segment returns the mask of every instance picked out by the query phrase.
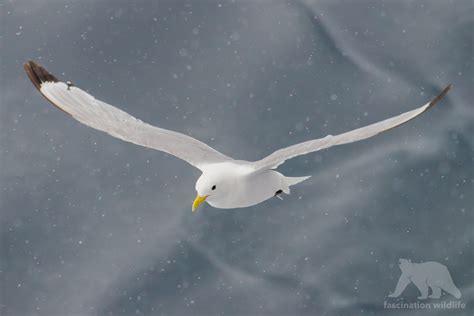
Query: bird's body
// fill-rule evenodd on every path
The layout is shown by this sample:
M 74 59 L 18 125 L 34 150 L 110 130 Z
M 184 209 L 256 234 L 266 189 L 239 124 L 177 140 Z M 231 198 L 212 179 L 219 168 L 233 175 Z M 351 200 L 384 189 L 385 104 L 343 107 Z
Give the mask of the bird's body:
M 221 196 L 214 194 L 210 194 L 206 201 L 213 207 L 226 209 L 251 206 L 259 203 L 273 196 L 277 190 L 281 189 L 283 176 L 279 173 L 270 169 L 260 173 L 255 173 L 252 169 L 241 164 L 230 162 L 211 164 L 205 167 L 201 176 L 196 183 L 196 189 L 199 193 L 199 186 L 205 188 L 209 184 L 212 188 L 213 183 L 217 183 L 217 189 L 226 191 L 231 189 L 232 193 Z
M 221 153 L 202 142 L 183 134 L 149 125 L 121 110 L 99 100 L 68 82 L 61 82 L 44 68 L 31 60 L 24 65 L 26 73 L 36 88 L 54 105 L 77 120 L 86 125 L 126 141 L 169 153 L 184 160 L 202 171 L 195 187 L 198 194 L 193 204 L 193 211 L 206 200 L 212 207 L 227 209 L 253 206 L 282 193 L 290 194 L 290 186 L 303 181 L 309 177 L 287 177 L 273 170 L 288 159 L 334 146 L 366 139 L 405 123 L 425 112 L 437 103 L 450 90 L 451 84 L 447 87 L 434 99 L 420 107 L 385 120 L 341 134 L 308 141 L 278 150 L 264 158 L 255 162 L 235 160 Z
M 216 194 L 210 193 L 206 201 L 211 206 L 224 209 L 249 207 L 260 203 L 281 193 L 290 194 L 290 186 L 308 178 L 309 177 L 287 177 L 274 170 L 268 169 L 256 172 L 247 161 L 240 161 L 236 162 L 229 162 L 210 164 L 203 168 L 203 173 L 196 183 L 196 190 L 201 197 L 207 194 L 200 192 L 201 188 L 205 191 L 208 188 L 216 184 Z M 232 194 L 217 194 L 221 191 L 226 192 L 232 192 Z

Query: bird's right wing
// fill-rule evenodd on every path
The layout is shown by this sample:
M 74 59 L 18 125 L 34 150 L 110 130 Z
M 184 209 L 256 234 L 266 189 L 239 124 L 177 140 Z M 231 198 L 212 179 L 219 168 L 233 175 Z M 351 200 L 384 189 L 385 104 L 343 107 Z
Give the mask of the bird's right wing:
M 28 61 L 24 66 L 27 75 L 42 95 L 54 105 L 85 125 L 107 133 L 113 136 L 128 142 L 166 152 L 184 160 L 190 164 L 202 170 L 203 166 L 210 163 L 226 162 L 232 159 L 217 151 L 204 143 L 184 134 L 156 127 L 143 122 L 115 107 L 96 99 L 86 92 L 68 83 L 61 82 L 44 68 L 32 61 Z
M 269 169 L 273 169 L 277 167 L 288 159 L 334 146 L 350 143 L 369 138 L 378 134 L 396 127 L 413 119 L 426 111 L 436 104 L 450 89 L 452 85 L 448 85 L 438 96 L 426 104 L 418 108 L 388 119 L 335 136 L 329 135 L 323 138 L 308 141 L 278 150 L 266 157 L 250 164 L 255 171 Z

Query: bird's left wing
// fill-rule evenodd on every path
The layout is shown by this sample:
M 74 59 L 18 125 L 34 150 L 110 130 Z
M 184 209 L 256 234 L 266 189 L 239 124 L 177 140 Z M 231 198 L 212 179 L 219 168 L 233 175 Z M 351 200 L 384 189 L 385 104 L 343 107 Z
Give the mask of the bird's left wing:
M 54 105 L 85 125 L 107 133 L 122 140 L 169 153 L 200 169 L 207 164 L 233 160 L 202 142 L 183 134 L 149 125 L 121 110 L 99 100 L 68 82 L 61 82 L 44 68 L 32 61 L 28 61 L 24 66 L 27 75 L 42 95 Z
M 268 156 L 258 161 L 251 163 L 253 170 L 271 169 L 276 168 L 286 160 L 298 156 L 317 151 L 337 145 L 350 143 L 369 138 L 378 134 L 396 127 L 413 119 L 429 109 L 437 103 L 450 89 L 452 85 L 448 85 L 440 94 L 431 101 L 419 108 L 406 112 L 394 117 L 360 128 L 341 134 L 335 136 L 329 135 L 323 138 L 312 140 L 281 149 L 274 152 Z

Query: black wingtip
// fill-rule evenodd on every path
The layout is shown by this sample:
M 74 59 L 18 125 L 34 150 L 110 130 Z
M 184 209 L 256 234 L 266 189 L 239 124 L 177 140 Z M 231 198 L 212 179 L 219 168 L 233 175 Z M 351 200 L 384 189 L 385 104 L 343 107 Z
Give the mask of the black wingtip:
M 428 108 L 430 108 L 432 107 L 442 99 L 449 91 L 452 87 L 452 84 L 450 84 L 446 87 L 445 87 L 443 91 L 436 97 L 431 101 L 430 102 Z
M 69 114 L 57 105 L 41 92 L 41 84 L 45 82 L 60 82 L 57 78 L 40 65 L 30 60 L 24 64 L 24 69 L 32 83 L 45 98 L 55 106 L 62 111 Z
M 24 64 L 24 69 L 30 79 L 35 87 L 39 90 L 40 90 L 42 82 L 58 82 L 58 79 L 44 68 L 44 67 L 30 60 Z

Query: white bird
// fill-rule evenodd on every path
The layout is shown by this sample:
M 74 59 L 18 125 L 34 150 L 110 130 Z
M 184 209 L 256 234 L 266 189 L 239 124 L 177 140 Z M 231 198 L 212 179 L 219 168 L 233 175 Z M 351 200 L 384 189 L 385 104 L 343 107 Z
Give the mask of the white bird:
M 27 75 L 42 95 L 54 105 L 80 122 L 86 125 L 126 141 L 165 152 L 182 159 L 203 172 L 195 184 L 197 195 L 192 205 L 193 212 L 205 201 L 213 207 L 227 209 L 253 206 L 282 193 L 290 194 L 290 187 L 310 177 L 287 177 L 274 170 L 288 159 L 338 145 L 350 143 L 369 138 L 407 122 L 434 106 L 451 89 L 450 84 L 434 99 L 420 107 L 391 118 L 335 136 L 329 135 L 323 138 L 311 140 L 278 150 L 263 159 L 253 162 L 233 159 L 219 152 L 202 142 L 183 134 L 149 125 L 121 110 L 99 100 L 68 82 L 61 82 L 44 68 L 31 60 L 24 65 Z

